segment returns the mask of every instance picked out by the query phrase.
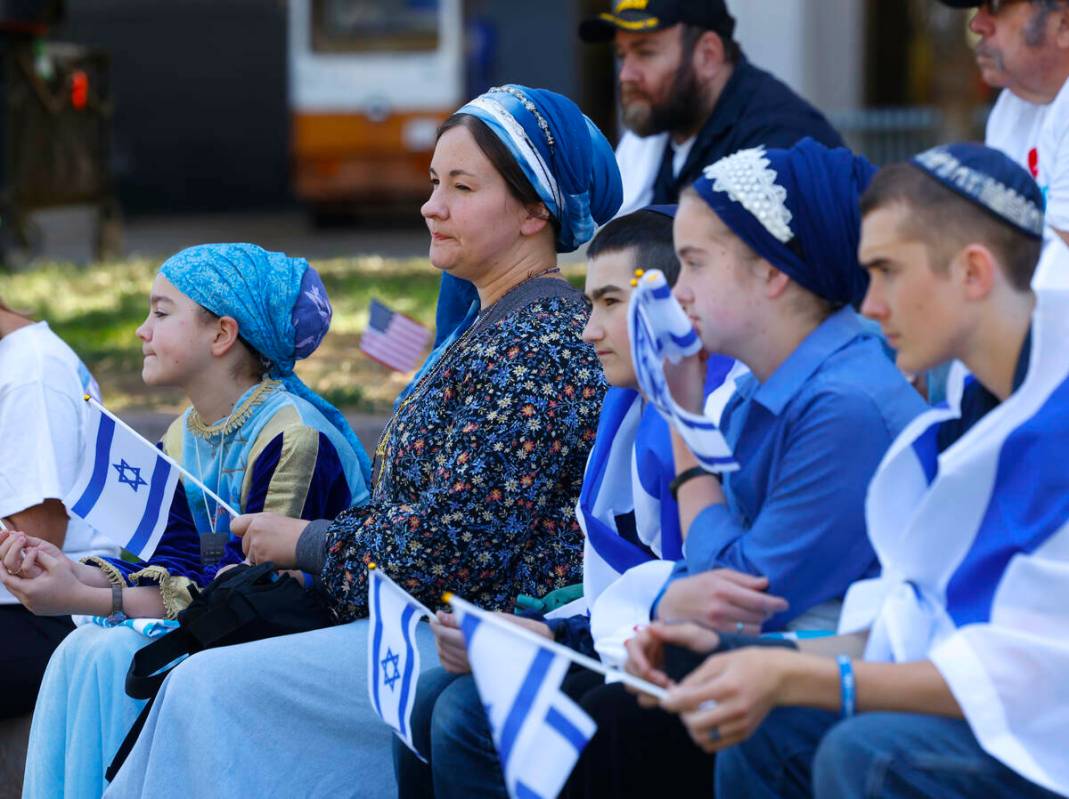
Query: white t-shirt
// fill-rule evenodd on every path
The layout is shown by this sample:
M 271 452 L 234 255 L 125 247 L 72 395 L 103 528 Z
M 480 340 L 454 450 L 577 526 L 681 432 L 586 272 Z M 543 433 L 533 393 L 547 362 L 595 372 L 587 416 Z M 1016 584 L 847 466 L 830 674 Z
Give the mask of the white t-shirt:
M 654 186 L 666 145 L 673 147 L 673 175 L 679 175 L 696 140 L 696 136 L 678 145 L 670 141 L 668 132 L 641 138 L 630 131 L 625 131 L 616 149 L 616 157 L 623 184 L 623 202 L 616 216 L 622 216 L 648 206 L 652 201 Z
M 84 453 L 88 452 L 83 394 L 96 386 L 75 353 L 42 322 L 18 329 L 0 339 L 0 517 L 6 517 L 42 503 L 46 499 L 64 499 L 73 485 Z M 116 555 L 118 550 L 100 534 L 78 517 L 70 516 L 63 549 L 73 560 L 88 555 Z M 0 605 L 18 602 L 0 585 Z
M 1050 253 L 1050 243 L 1057 235 L 1050 228 L 1069 232 L 1069 80 L 1051 103 L 1039 105 L 1021 99 L 1006 89 L 1001 93 L 989 117 L 986 134 L 986 144 L 1004 152 L 1024 167 L 1037 181 L 1046 201 L 1046 221 L 1045 250 L 1033 282 L 1034 289 L 1069 287 L 1069 264 L 1065 264 L 1061 247 Z

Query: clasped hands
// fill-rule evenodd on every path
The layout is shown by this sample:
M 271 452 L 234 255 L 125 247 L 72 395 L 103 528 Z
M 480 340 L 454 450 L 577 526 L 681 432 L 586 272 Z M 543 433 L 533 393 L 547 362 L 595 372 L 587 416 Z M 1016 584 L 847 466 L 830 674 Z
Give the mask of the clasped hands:
M 0 536 L 0 582 L 25 608 L 38 615 L 62 615 L 77 612 L 85 595 L 85 589 L 107 585 L 107 580 L 98 569 L 72 560 L 52 543 L 16 530 L 2 530 Z
M 625 644 L 628 655 L 624 670 L 667 690 L 669 695 L 661 702 L 646 694 L 638 693 L 638 701 L 646 707 L 659 706 L 680 716 L 695 744 L 710 753 L 746 739 L 758 726 L 770 709 L 781 702 L 786 660 L 793 653 L 784 649 L 755 648 L 716 653 L 722 640 L 714 629 L 752 635 L 759 635 L 762 623 L 770 616 L 788 609 L 785 599 L 767 594 L 767 579 L 722 568 L 678 580 L 671 583 L 657 607 L 658 620 L 639 629 Z M 666 648 L 673 645 L 709 657 L 677 683 L 665 671 Z

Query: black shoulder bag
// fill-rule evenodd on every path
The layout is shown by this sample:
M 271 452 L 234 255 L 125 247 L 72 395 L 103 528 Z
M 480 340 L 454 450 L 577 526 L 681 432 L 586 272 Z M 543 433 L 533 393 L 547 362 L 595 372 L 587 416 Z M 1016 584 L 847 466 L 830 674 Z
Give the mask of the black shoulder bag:
M 226 572 L 202 590 L 195 589 L 192 603 L 177 616 L 179 627 L 145 646 L 134 654 L 126 679 L 126 693 L 133 698 L 149 700 L 126 736 L 106 773 L 109 782 L 114 779 L 140 734 L 161 685 L 177 659 L 209 648 L 234 645 L 277 636 L 306 632 L 333 624 L 330 612 L 314 593 L 307 590 L 293 577 L 278 574 L 276 566 L 270 562 L 254 565 L 240 564 Z

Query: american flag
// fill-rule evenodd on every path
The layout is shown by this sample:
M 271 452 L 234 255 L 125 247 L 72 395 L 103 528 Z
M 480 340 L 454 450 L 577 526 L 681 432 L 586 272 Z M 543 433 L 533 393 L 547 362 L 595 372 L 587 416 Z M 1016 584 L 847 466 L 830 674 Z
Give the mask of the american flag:
M 430 338 L 430 330 L 412 319 L 392 310 L 373 297 L 369 310 L 369 324 L 362 337 L 360 345 L 362 351 L 376 361 L 388 367 L 404 373 L 413 371 L 419 363 Z

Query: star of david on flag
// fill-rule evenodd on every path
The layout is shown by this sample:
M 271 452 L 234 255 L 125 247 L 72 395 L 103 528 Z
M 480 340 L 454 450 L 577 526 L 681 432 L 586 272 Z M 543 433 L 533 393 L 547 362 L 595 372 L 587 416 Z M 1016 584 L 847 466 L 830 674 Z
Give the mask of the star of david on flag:
M 419 651 L 415 644 L 416 626 L 422 617 L 431 618 L 433 614 L 388 577 L 380 569 L 370 568 L 368 576 L 369 606 L 368 648 L 368 688 L 372 706 L 377 714 L 420 759 L 426 761 L 414 746 L 410 721 L 415 699 L 416 685 L 420 672 Z
M 457 615 L 466 641 L 468 657 L 477 688 L 485 708 L 502 765 L 507 789 L 512 799 L 552 799 L 558 795 L 585 746 L 596 730 L 596 724 L 577 704 L 559 689 L 571 662 L 570 656 L 559 652 L 553 642 L 540 643 L 538 637 L 453 597 L 449 599 Z
M 179 471 L 159 450 L 87 396 L 86 411 L 89 449 L 82 455 L 78 477 L 64 503 L 70 513 L 80 517 L 115 543 L 143 560 L 151 557 L 166 526 L 172 499 L 178 483 Z
M 653 269 L 641 276 L 631 295 L 628 313 L 628 326 L 635 372 L 643 394 L 676 430 L 704 469 L 711 472 L 737 471 L 739 465 L 725 439 L 716 425 L 705 416 L 692 413 L 679 406 L 671 396 L 664 373 L 663 362 L 665 358 L 675 363 L 700 351 L 702 347 L 699 337 L 672 293 L 662 272 Z

